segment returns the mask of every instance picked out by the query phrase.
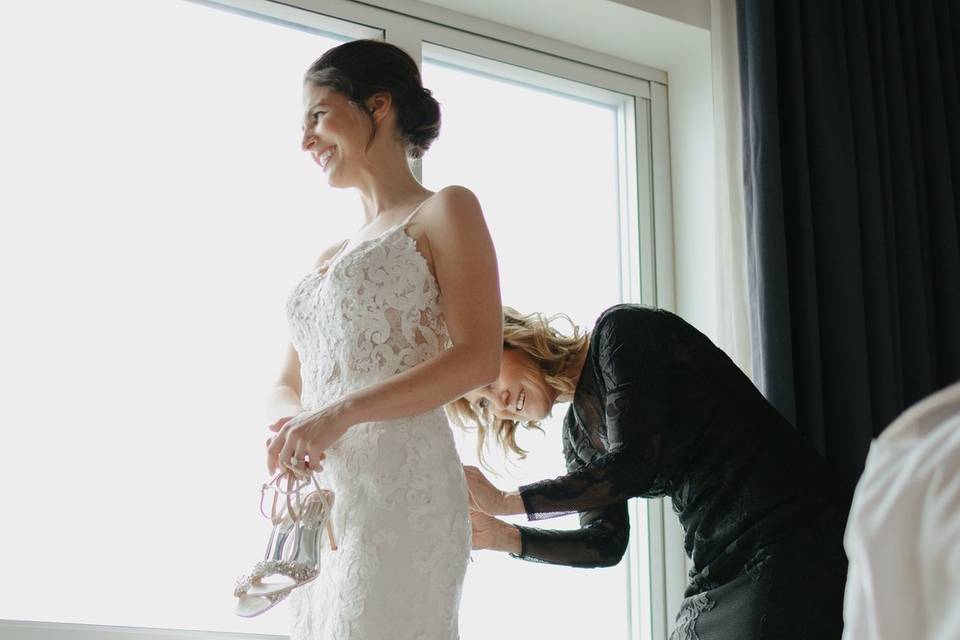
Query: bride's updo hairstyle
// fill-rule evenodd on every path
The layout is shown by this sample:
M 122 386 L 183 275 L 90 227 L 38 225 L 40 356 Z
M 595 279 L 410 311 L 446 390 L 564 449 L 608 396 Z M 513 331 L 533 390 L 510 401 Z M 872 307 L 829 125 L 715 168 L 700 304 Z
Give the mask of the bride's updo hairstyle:
M 361 39 L 340 45 L 327 51 L 309 67 L 304 76 L 304 81 L 315 85 L 328 87 L 342 94 L 355 106 L 370 119 L 373 129 L 367 149 L 377 133 L 376 125 L 364 102 L 375 93 L 390 92 L 395 113 L 398 132 L 406 146 L 408 158 L 421 158 L 439 134 L 441 123 L 440 105 L 429 90 L 422 86 L 420 71 L 412 58 L 401 48 L 379 40 Z
M 560 313 L 548 317 L 538 312 L 525 315 L 508 306 L 503 306 L 503 348 L 522 351 L 533 360 L 543 373 L 545 382 L 560 394 L 572 394 L 576 388 L 573 380 L 566 372 L 582 347 L 589 341 L 589 334 L 583 332 L 566 314 Z M 542 431 L 540 421 L 521 422 L 497 418 L 492 412 L 489 405 L 485 408 L 478 407 L 462 397 L 446 405 L 447 413 L 452 422 L 465 429 L 477 429 L 477 458 L 485 468 L 491 469 L 483 460 L 487 437 L 492 435 L 505 454 L 514 453 L 521 459 L 525 458 L 527 452 L 516 443 L 516 433 L 518 426 Z M 573 328 L 573 336 L 564 335 L 549 324 L 558 318 L 564 318 Z

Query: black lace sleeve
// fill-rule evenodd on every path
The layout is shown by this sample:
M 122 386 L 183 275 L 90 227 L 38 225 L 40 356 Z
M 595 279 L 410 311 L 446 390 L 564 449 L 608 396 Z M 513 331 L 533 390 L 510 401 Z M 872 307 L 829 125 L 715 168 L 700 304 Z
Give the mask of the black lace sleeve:
M 599 384 L 602 388 L 603 425 L 583 425 L 605 436 L 606 450 L 582 466 L 560 477 L 520 487 L 520 494 L 529 520 L 537 520 L 575 511 L 585 512 L 623 503 L 629 498 L 641 495 L 650 488 L 657 476 L 663 448 L 668 397 L 663 348 L 638 316 L 625 309 L 607 312 L 595 328 L 594 359 Z
M 615 566 L 621 559 L 627 547 L 629 535 L 629 520 L 626 501 L 609 506 L 580 513 L 580 529 L 567 531 L 542 529 L 517 525 L 521 539 L 521 553 L 511 556 L 530 561 L 586 568 Z M 583 466 L 582 461 L 578 459 L 565 428 L 563 446 L 568 471 L 573 471 Z
M 584 568 L 609 567 L 616 565 L 622 558 L 626 550 L 629 536 L 629 521 L 626 501 L 600 509 L 580 513 L 581 528 L 573 530 L 551 530 L 515 525 L 520 530 L 521 542 L 521 553 L 515 557 L 530 561 Z

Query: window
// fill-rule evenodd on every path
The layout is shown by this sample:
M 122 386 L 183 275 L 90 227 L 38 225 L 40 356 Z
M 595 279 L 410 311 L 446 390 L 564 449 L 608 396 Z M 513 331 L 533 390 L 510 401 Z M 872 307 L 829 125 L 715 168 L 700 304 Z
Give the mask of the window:
M 113 625 L 282 633 L 286 628 L 278 615 L 246 620 L 233 615 L 233 581 L 262 555 L 269 524 L 257 513 L 259 483 L 266 477 L 264 400 L 277 375 L 286 345 L 285 293 L 314 262 L 323 241 L 340 238 L 357 224 L 355 196 L 326 188 L 309 157 L 300 150 L 301 76 L 311 61 L 346 38 L 278 18 L 267 20 L 177 0 L 93 0 L 81 3 L 18 3 L 18 30 L 2 46 L 17 47 L 17 75 L 6 95 L 19 97 L 3 119 L 10 130 L 4 134 L 2 266 L 7 314 L 2 335 L 4 401 L 0 410 L 13 438 L 3 448 L 3 476 L 9 525 L 3 535 L 7 572 L 18 588 L 3 590 L 0 618 Z M 310 19 L 310 14 L 299 12 L 287 18 Z
M 3 536 L 11 590 L 3 591 L 0 619 L 274 634 L 288 632 L 285 606 L 250 621 L 233 616 L 232 580 L 259 558 L 270 526 L 255 511 L 264 467 L 264 399 L 276 377 L 287 340 L 285 296 L 323 248 L 353 234 L 362 216 L 355 192 L 331 190 L 300 146 L 301 73 L 324 50 L 355 37 L 387 37 L 421 57 L 424 79 L 443 106 L 443 132 L 418 167 L 428 188 L 463 183 L 479 196 L 499 253 L 503 301 L 523 311 L 566 312 L 586 331 L 603 308 L 622 300 L 653 301 L 653 202 L 670 194 L 652 176 L 666 163 L 651 132 L 665 129 L 661 85 L 362 4 L 315 2 L 327 15 L 261 0 L 231 0 L 225 5 L 177 0 L 21 3 L 0 29 L 8 97 L 3 122 L 0 259 L 7 312 L 0 338 L 4 398 L 0 413 L 11 435 L 2 455 L 7 514 L 20 514 Z M 569 619 L 560 628 L 529 612 L 556 605 L 550 594 L 578 592 L 581 604 L 611 623 L 602 637 L 649 639 L 650 602 L 658 585 L 648 582 L 646 503 L 631 506 L 633 534 L 630 556 L 614 569 L 591 571 L 527 564 L 491 552 L 476 552 L 464 589 L 461 628 L 465 639 L 503 632 L 561 638 L 582 631 Z M 563 404 L 541 434 L 523 434 L 531 458 L 496 479 L 504 488 L 564 473 L 559 441 Z M 458 434 L 464 462 L 474 462 L 472 435 Z M 538 523 L 553 528 L 576 527 L 576 516 Z
M 606 102 L 582 97 L 598 93 L 595 88 L 571 83 L 544 89 L 537 80 L 559 85 L 555 78 L 428 44 L 424 48 L 423 80 L 444 107 L 442 133 L 423 160 L 423 179 L 430 189 L 453 183 L 471 186 L 481 202 L 498 254 L 503 302 L 523 312 L 567 313 L 586 331 L 604 308 L 620 300 L 618 148 L 621 144 L 618 111 L 633 100 L 604 92 Z M 569 638 L 578 637 L 628 638 L 627 560 L 612 569 L 597 571 L 524 563 L 500 553 L 474 552 L 461 604 L 461 623 L 465 637 L 495 637 L 507 629 L 517 637 Z M 566 405 L 559 405 L 545 427 L 546 433 L 529 432 L 519 439 L 531 455 L 517 466 L 504 465 L 501 451 L 492 449 L 487 458 L 505 472 L 501 478 L 491 478 L 505 489 L 566 473 L 560 435 Z M 591 612 L 588 617 L 541 615 L 575 594 L 578 609 Z M 473 435 L 457 430 L 462 460 L 477 465 Z M 567 529 L 579 527 L 577 515 L 536 523 L 542 527 Z M 570 332 L 570 325 L 558 320 L 556 327 Z M 524 516 L 507 519 L 525 524 Z

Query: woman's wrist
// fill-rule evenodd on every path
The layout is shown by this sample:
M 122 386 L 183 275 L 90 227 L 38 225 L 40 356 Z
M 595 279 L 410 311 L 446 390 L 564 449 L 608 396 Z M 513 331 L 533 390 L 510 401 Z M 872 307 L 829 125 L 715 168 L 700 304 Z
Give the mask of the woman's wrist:
M 526 509 L 519 491 L 504 492 L 503 506 L 501 515 L 526 515 Z
M 517 527 L 511 524 L 501 522 L 497 530 L 496 543 L 496 550 L 511 553 L 516 555 L 520 555 L 522 550 L 521 533 Z
M 349 428 L 361 421 L 356 418 L 356 409 L 355 402 L 345 397 L 314 411 L 314 415 L 318 415 L 323 414 L 327 420 L 335 426 L 338 433 L 342 435 L 347 432 Z

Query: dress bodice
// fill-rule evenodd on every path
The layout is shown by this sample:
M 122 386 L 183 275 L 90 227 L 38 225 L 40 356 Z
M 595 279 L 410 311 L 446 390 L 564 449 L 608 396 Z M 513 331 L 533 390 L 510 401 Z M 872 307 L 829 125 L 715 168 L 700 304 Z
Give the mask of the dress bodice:
M 287 299 L 287 313 L 292 342 L 301 360 L 302 402 L 304 409 L 317 408 L 350 390 L 376 383 L 434 357 L 448 345 L 449 338 L 442 315 L 439 287 L 424 257 L 406 228 L 421 207 L 423 202 L 404 221 L 391 227 L 378 236 L 361 241 L 346 251 L 342 248 L 328 263 L 307 273 L 293 289 Z

